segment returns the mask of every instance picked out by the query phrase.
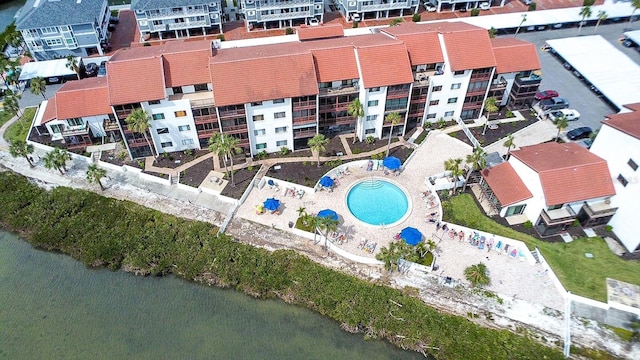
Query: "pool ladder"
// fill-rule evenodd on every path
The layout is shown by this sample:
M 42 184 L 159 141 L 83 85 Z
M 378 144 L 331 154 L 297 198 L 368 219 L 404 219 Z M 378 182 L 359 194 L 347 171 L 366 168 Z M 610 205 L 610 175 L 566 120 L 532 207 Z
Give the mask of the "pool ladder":
M 381 180 L 373 179 L 369 179 L 362 182 L 360 187 L 363 189 L 368 190 L 373 190 L 381 188 L 384 184 Z

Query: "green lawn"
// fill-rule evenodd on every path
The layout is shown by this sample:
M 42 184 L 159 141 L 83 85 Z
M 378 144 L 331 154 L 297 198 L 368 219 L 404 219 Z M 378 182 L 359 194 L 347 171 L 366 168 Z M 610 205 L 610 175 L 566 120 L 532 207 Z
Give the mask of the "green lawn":
M 36 107 L 24 109 L 24 112 L 18 121 L 9 126 L 4 135 L 4 137 L 7 142 L 11 142 L 18 139 L 24 140 L 26 139 L 31 126 L 32 121 L 36 111 Z M 0 120 L 4 118 L 0 118 Z
M 4 111 L 0 111 L 0 127 L 3 125 L 12 118 L 12 116 L 11 114 Z
M 542 241 L 499 224 L 484 215 L 470 195 L 463 194 L 450 199 L 450 211 L 445 211 L 445 221 L 478 229 L 490 233 L 523 241 L 532 249 L 537 246 L 566 289 L 578 295 L 605 302 L 607 301 L 606 286 L 606 278 L 611 278 L 635 284 L 640 286 L 640 262 L 621 259 L 610 251 L 603 239 L 581 237 L 570 243 L 552 243 Z M 594 258 L 586 258 L 584 253 L 592 253 Z

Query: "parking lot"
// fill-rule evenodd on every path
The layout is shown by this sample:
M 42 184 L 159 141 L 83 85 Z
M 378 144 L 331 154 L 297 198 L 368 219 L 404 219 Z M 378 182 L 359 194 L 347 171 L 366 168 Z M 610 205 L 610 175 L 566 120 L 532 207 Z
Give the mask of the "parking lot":
M 551 53 L 539 49 L 547 40 L 577 36 L 600 35 L 633 60 L 640 65 L 640 55 L 635 49 L 623 47 L 618 40 L 625 31 L 640 29 L 640 22 L 627 23 L 629 22 L 600 25 L 595 33 L 593 26 L 583 27 L 579 34 L 578 28 L 537 31 L 519 33 L 517 38 L 531 42 L 537 45 L 543 74 L 540 90 L 552 89 L 558 91 L 561 97 L 566 98 L 570 104 L 570 108 L 579 111 L 581 115 L 579 120 L 570 122 L 567 131 L 582 126 L 588 126 L 595 130 L 600 128 L 604 116 L 617 112 L 615 108 L 611 107 L 605 100 L 600 98 L 581 80 L 563 66 L 563 62 Z M 640 101 L 640 93 L 637 100 Z

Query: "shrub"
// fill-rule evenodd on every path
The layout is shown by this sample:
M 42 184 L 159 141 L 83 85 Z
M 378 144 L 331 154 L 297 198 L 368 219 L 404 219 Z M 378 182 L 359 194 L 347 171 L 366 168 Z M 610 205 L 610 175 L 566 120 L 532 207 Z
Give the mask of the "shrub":
M 192 156 L 194 155 L 194 151 L 192 149 L 188 149 L 184 151 L 184 154 L 187 156 Z
M 292 28 L 288 27 L 285 29 L 285 33 L 286 35 L 290 35 L 294 34 L 294 30 Z
M 285 156 L 290 153 L 290 149 L 284 146 L 280 148 L 280 155 Z
M 147 42 L 145 42 L 144 41 L 143 46 L 151 46 L 151 43 Z
M 254 168 L 252 165 L 248 165 L 250 166 L 247 166 L 247 170 L 251 172 L 255 169 Z
M 223 34 L 219 34 L 218 36 L 217 34 L 217 39 L 221 41 L 225 41 L 225 36 Z
M 354 21 L 352 25 L 352 28 L 358 28 L 358 22 L 356 21 Z
M 468 267 L 464 270 L 465 278 L 475 287 L 480 287 L 485 286 L 490 284 L 490 279 L 488 274 L 486 265 L 481 262 L 480 263 Z
M 257 154 L 257 158 L 260 160 L 263 160 L 269 157 L 268 152 L 267 154 L 266 150 L 263 150 Z
M 446 127 L 447 123 L 444 119 L 444 118 L 441 117 L 437 122 L 437 125 L 439 129 L 441 129 L 445 127 Z
M 571 226 L 576 227 L 580 226 L 580 221 L 576 219 L 576 220 L 573 221 Z
M 122 151 L 117 155 L 119 156 L 117 156 L 119 160 L 124 161 L 127 157 L 128 156 L 126 151 Z
M 480 9 L 476 8 L 473 8 L 470 12 L 470 16 L 479 16 L 480 12 Z
M 303 161 L 302 164 L 303 166 L 307 166 L 307 161 Z
M 506 112 L 506 116 L 507 118 L 511 118 L 515 117 L 515 116 L 511 110 L 507 110 Z
M 370 145 L 375 143 L 375 137 L 374 137 L 370 135 L 365 138 L 365 143 Z
M 531 229 L 533 226 L 531 221 L 529 220 L 527 220 L 523 225 L 524 228 L 527 229 Z
M 413 13 L 412 20 L 414 22 L 420 22 L 421 20 L 421 15 L 417 13 L 415 13 L 414 15 Z
M 613 228 L 611 225 L 606 225 L 604 228 L 606 232 L 612 232 Z
M 532 2 L 528 7 L 528 11 L 535 11 L 537 7 L 537 6 L 535 2 Z

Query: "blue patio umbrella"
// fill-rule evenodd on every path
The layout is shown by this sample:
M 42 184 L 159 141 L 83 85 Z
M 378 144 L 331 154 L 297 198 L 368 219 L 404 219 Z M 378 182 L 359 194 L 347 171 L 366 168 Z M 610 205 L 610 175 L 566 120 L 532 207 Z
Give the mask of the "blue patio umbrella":
M 334 182 L 334 180 L 327 176 L 325 176 L 321 178 L 319 182 L 320 184 L 321 185 L 325 187 L 329 187 L 333 186 Z
M 421 232 L 415 228 L 411 227 L 406 227 L 401 231 L 400 236 L 407 244 L 414 246 L 418 244 L 422 240 L 422 236 L 423 236 Z
M 392 170 L 396 170 L 400 168 L 402 164 L 400 160 L 396 157 L 390 156 L 391 157 L 386 157 L 383 161 L 383 165 L 389 169 Z
M 266 209 L 269 211 L 274 211 L 278 209 L 280 205 L 280 201 L 274 198 L 267 198 L 269 199 L 265 200 L 263 204 L 265 209 Z
M 334 220 L 338 220 L 338 214 L 334 211 L 329 209 L 326 209 L 322 210 L 318 213 L 318 217 L 323 218 L 325 217 L 330 218 Z

